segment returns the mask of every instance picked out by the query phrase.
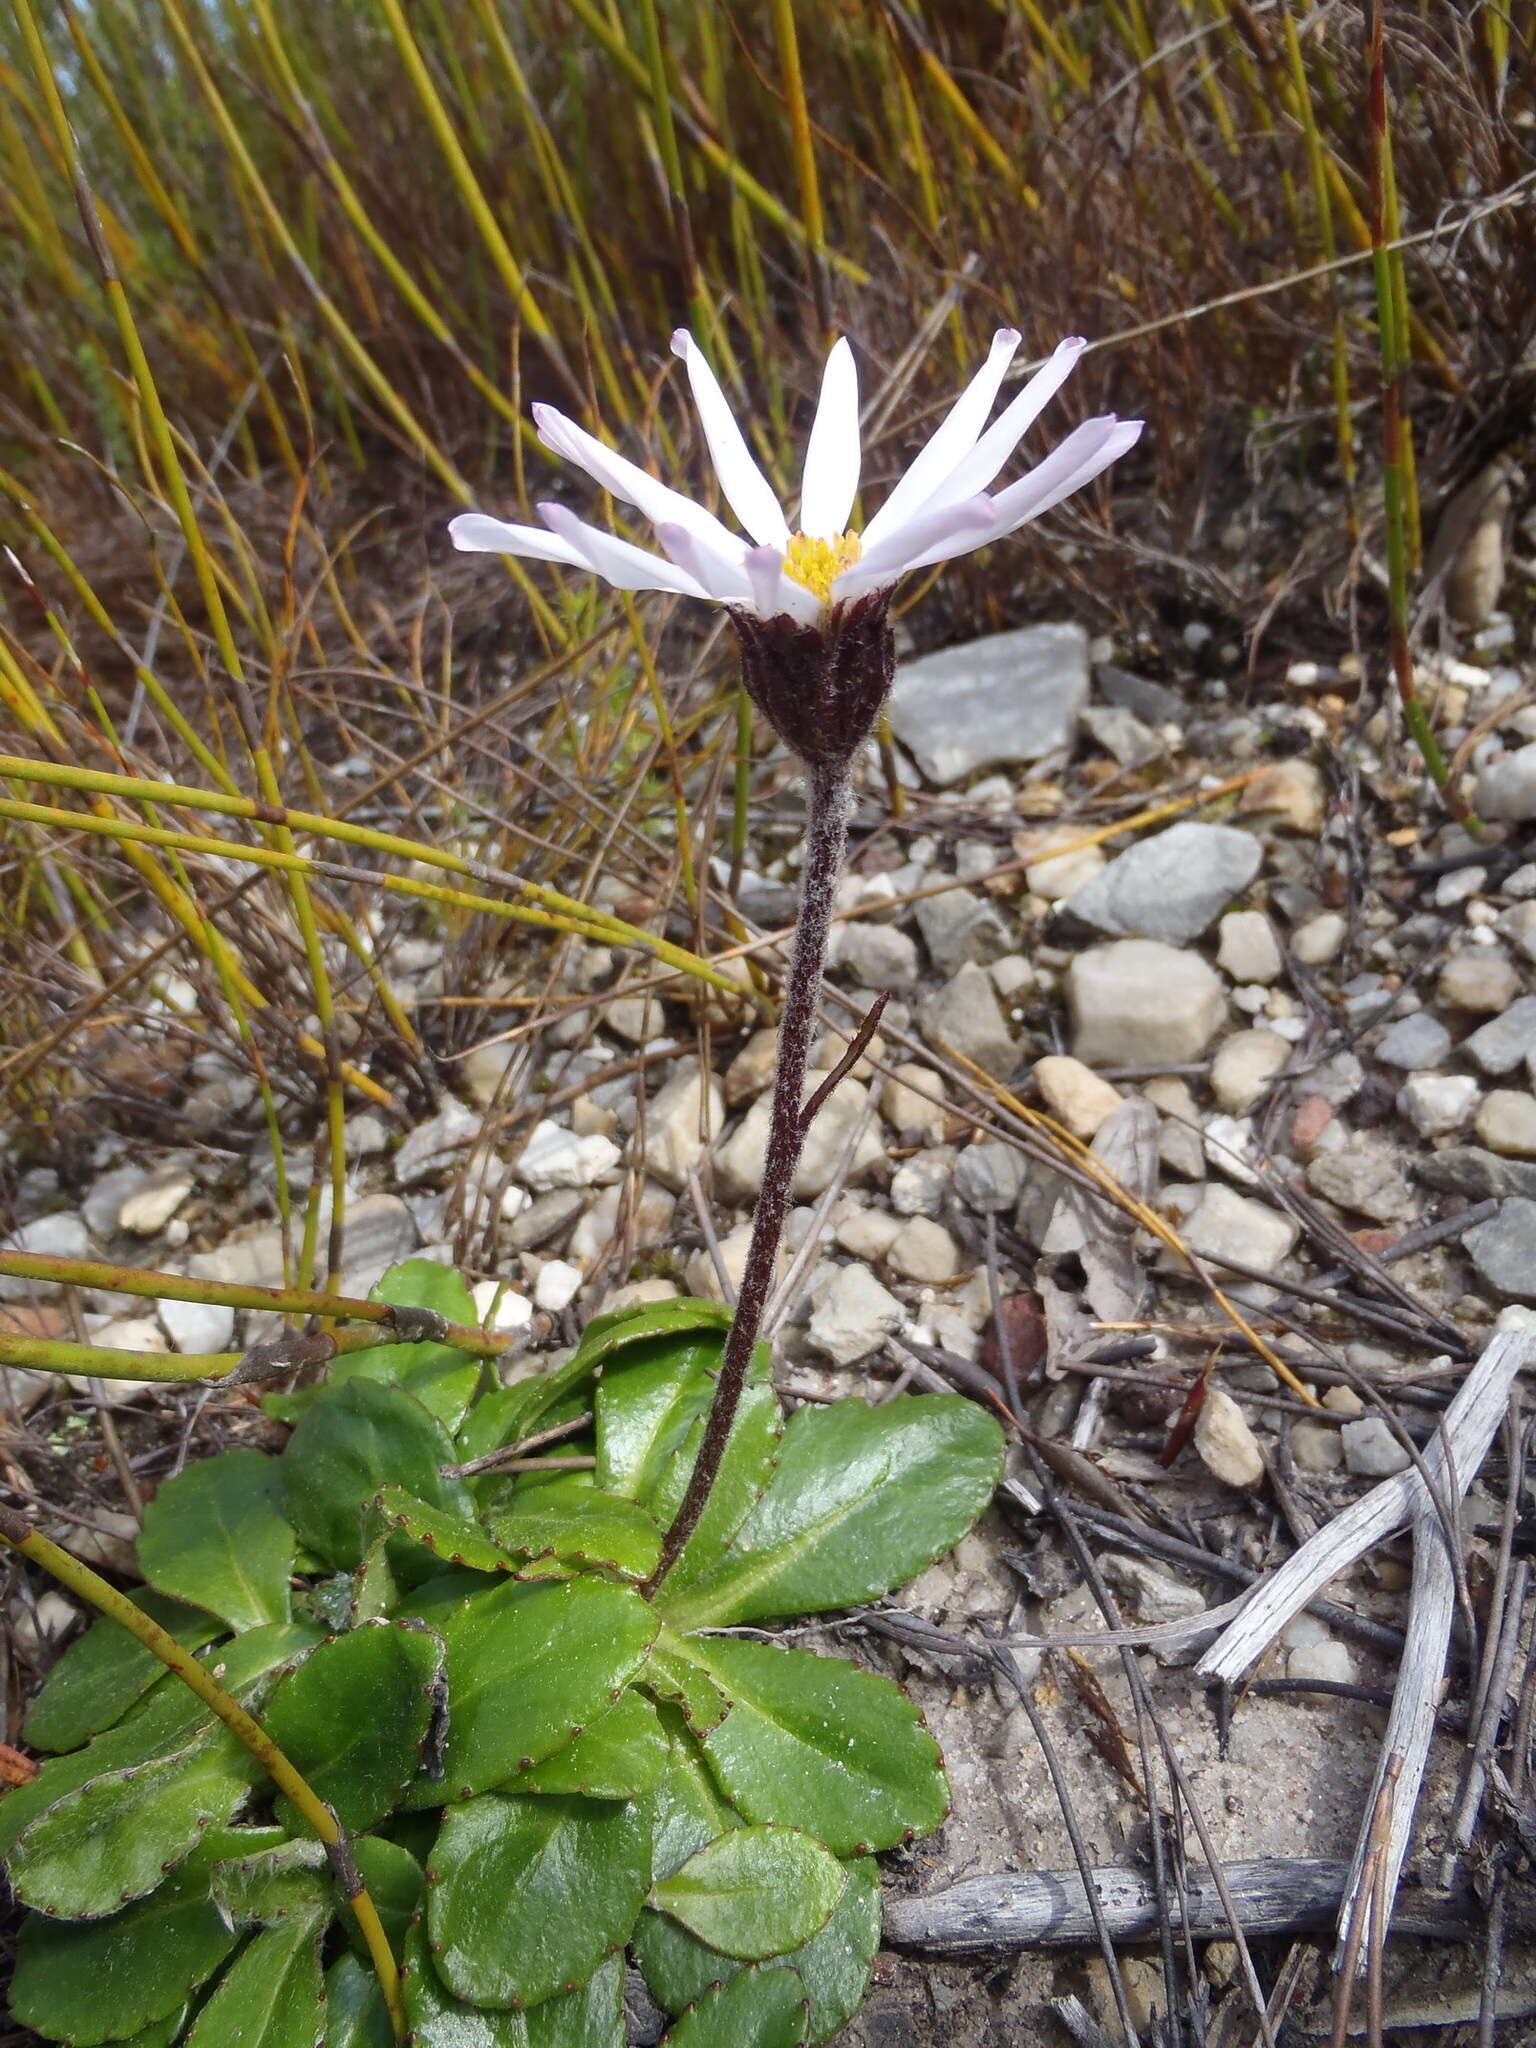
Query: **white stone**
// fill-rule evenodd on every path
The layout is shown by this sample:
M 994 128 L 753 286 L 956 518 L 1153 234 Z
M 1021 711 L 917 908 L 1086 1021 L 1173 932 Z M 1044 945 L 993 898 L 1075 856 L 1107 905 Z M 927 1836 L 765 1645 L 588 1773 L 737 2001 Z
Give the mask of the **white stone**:
M 622 1183 L 603 1189 L 577 1222 L 567 1248 L 572 1259 L 590 1265 L 609 1247 L 618 1231 L 624 1191 Z M 660 1245 L 667 1233 L 677 1204 L 674 1195 L 656 1182 L 646 1180 L 630 1210 L 632 1232 L 637 1248 Z
M 643 1306 L 680 1298 L 681 1291 L 675 1282 L 661 1277 L 653 1277 L 618 1286 L 604 1297 L 602 1306 L 605 1313 Z
M 1214 1095 L 1223 1110 L 1240 1116 L 1255 1107 L 1268 1091 L 1275 1077 L 1291 1056 L 1292 1047 L 1286 1039 L 1273 1032 L 1258 1028 L 1235 1032 L 1219 1046 L 1212 1063 L 1210 1080 Z
M 1474 1128 L 1478 1141 L 1490 1150 L 1505 1156 L 1520 1158 L 1536 1158 L 1536 1094 L 1508 1089 L 1494 1089 L 1485 1097 L 1478 1110 Z
M 1025 880 L 1028 891 L 1045 902 L 1067 901 L 1108 864 L 1101 844 L 1082 845 L 1083 832 L 1081 827 L 1065 826 L 1019 836 L 1014 840 L 1016 854 L 1027 862 Z
M 519 1056 L 522 1048 L 518 1040 L 506 1040 L 474 1046 L 457 1064 L 455 1075 L 475 1103 L 488 1108 L 498 1097 L 508 1069 Z
M 808 1132 L 793 1185 L 794 1197 L 803 1200 L 821 1194 L 831 1183 L 844 1150 L 863 1117 L 869 1093 L 862 1083 L 849 1079 L 841 1083 L 822 1106 Z M 745 1201 L 761 1193 L 771 1109 L 770 1098 L 764 1096 L 755 1101 L 738 1127 L 715 1152 L 720 1190 L 727 1200 Z M 846 1177 L 850 1186 L 862 1180 L 885 1155 L 878 1118 L 870 1118 L 855 1146 Z M 822 1075 L 808 1076 L 802 1100 L 821 1084 Z
M 1500 952 L 1480 947 L 1452 954 L 1445 962 L 1438 979 L 1437 994 L 1440 1001 L 1449 1007 L 1484 1013 L 1503 1013 L 1520 993 L 1520 978 L 1512 963 Z
M 726 1299 L 714 1261 L 707 1247 L 702 1247 L 690 1254 L 685 1275 L 691 1296 L 721 1302 Z M 752 1234 L 751 1224 L 743 1224 L 720 1240 L 718 1248 L 734 1296 L 741 1286 Z M 775 1280 L 781 1278 L 788 1264 L 789 1250 L 787 1244 L 781 1244 L 775 1266 Z
M 645 1168 L 666 1187 L 679 1190 L 688 1184 L 688 1169 L 697 1165 L 725 1124 L 725 1096 L 713 1074 L 708 1084 L 692 1062 L 672 1076 L 645 1111 Z
M 1497 757 L 1485 765 L 1478 777 L 1474 807 L 1480 817 L 1490 820 L 1528 820 L 1536 817 L 1536 742 Z
M 1206 1183 L 1183 1226 L 1182 1234 L 1193 1251 L 1212 1258 L 1228 1258 L 1266 1273 L 1276 1273 L 1297 1242 L 1298 1226 L 1292 1218 L 1260 1201 L 1244 1196 L 1220 1182 Z
M 1269 918 L 1260 911 L 1231 911 L 1220 919 L 1217 960 L 1220 968 L 1238 983 L 1268 985 L 1276 981 L 1282 972 L 1283 962 L 1279 943 Z
M 898 1133 L 914 1132 L 931 1143 L 941 1141 L 949 1111 L 944 1082 L 932 1069 L 917 1062 L 904 1062 L 892 1068 L 882 1082 L 879 1100 L 881 1114 L 889 1128 Z
M 349 1161 L 375 1157 L 387 1151 L 390 1140 L 389 1129 L 383 1118 L 371 1111 L 362 1111 L 348 1118 L 344 1126 L 345 1153 Z
M 1333 1638 L 1319 1643 L 1294 1647 L 1288 1653 L 1286 1669 L 1288 1677 L 1294 1680 L 1322 1681 L 1332 1683 L 1353 1684 L 1357 1682 L 1357 1672 L 1354 1658 L 1346 1645 Z
M 593 1186 L 618 1165 L 623 1155 L 611 1139 L 600 1135 L 581 1136 L 551 1120 L 543 1119 L 534 1126 L 514 1168 L 518 1180 L 538 1193 Z
M 1322 911 L 1309 918 L 1292 933 L 1291 950 L 1298 962 L 1310 968 L 1326 965 L 1336 958 L 1344 943 L 1348 929 L 1347 920 L 1337 912 Z
M 1090 1066 L 1178 1066 L 1200 1059 L 1226 1016 L 1226 1004 L 1220 979 L 1200 955 L 1151 940 L 1129 939 L 1089 949 L 1073 958 L 1068 973 L 1068 996 L 1074 1024 L 1074 1056 Z
M 579 1267 L 562 1259 L 552 1259 L 542 1262 L 534 1284 L 534 1305 L 548 1313 L 558 1313 L 569 1305 L 580 1288 L 584 1275 Z
M 736 1108 L 753 1099 L 771 1085 L 777 1062 L 778 1033 L 774 1028 L 767 1027 L 754 1031 L 726 1069 L 723 1079 L 724 1099 L 731 1108 Z
M 524 1293 L 493 1278 L 476 1283 L 470 1290 L 478 1322 L 482 1328 L 499 1335 L 514 1335 L 529 1329 L 533 1315 L 533 1304 Z
M 888 1248 L 886 1261 L 892 1271 L 911 1281 L 930 1284 L 941 1284 L 955 1278 L 960 1270 L 959 1248 L 950 1232 L 926 1216 L 918 1215 L 908 1219 Z
M 81 1619 L 81 1610 L 57 1588 L 45 1587 L 34 1600 L 21 1596 L 13 1600 L 7 1615 L 7 1632 L 11 1646 L 32 1663 L 53 1654 Z
M 194 1181 L 191 1174 L 179 1169 L 171 1169 L 163 1173 L 152 1175 L 122 1203 L 117 1219 L 119 1227 L 135 1235 L 150 1236 L 158 1234 L 172 1218 L 193 1189 Z
M 1100 1566 L 1111 1587 L 1129 1597 L 1143 1623 L 1162 1623 L 1187 1619 L 1204 1611 L 1207 1600 L 1198 1588 L 1143 1559 L 1123 1553 L 1107 1551 L 1100 1558 Z
M 869 1208 L 846 1196 L 834 1209 L 832 1219 L 836 1243 L 854 1257 L 873 1262 L 883 1261 L 892 1244 L 904 1227 L 902 1218 L 888 1211 Z
M 82 1217 L 70 1212 L 59 1212 L 32 1220 L 4 1239 L 4 1250 L 43 1256 L 80 1259 L 93 1256 L 93 1244 Z M 28 1300 L 35 1290 L 53 1285 L 17 1278 L 0 1277 L 0 1300 Z
M 1462 1128 L 1471 1116 L 1478 1097 L 1478 1084 L 1474 1076 L 1422 1073 L 1411 1076 L 1398 1094 L 1398 1107 L 1419 1134 L 1426 1138 L 1446 1136 Z
M 1327 789 L 1319 769 L 1303 756 L 1292 756 L 1267 768 L 1243 789 L 1238 808 L 1242 814 L 1276 814 L 1285 829 L 1311 838 L 1321 832 L 1327 811 Z
M 1203 1127 L 1203 1141 L 1206 1158 L 1212 1168 L 1242 1186 L 1257 1187 L 1262 1186 L 1262 1177 L 1255 1162 L 1256 1138 L 1251 1119 L 1235 1117 L 1225 1113 L 1208 1116 Z
M 1498 916 L 1497 927 L 1499 934 L 1512 944 L 1523 959 L 1536 966 L 1536 901 L 1518 901 Z M 89 1222 L 90 1214 L 88 1207 L 85 1212 Z M 1529 871 L 1536 875 L 1536 867 Z M 1510 890 L 1510 884 L 1506 882 L 1506 890 Z
M 1266 1473 L 1258 1443 L 1239 1405 L 1220 1387 L 1208 1387 L 1193 1430 L 1195 1448 L 1212 1476 L 1232 1488 L 1251 1489 L 1261 1484 Z
M 892 1208 L 901 1216 L 924 1215 L 934 1217 L 941 1213 L 953 1182 L 956 1155 L 950 1147 L 935 1147 L 914 1155 L 900 1166 L 892 1178 L 889 1191 Z
M 158 1305 L 159 1322 L 177 1352 L 187 1354 L 214 1354 L 229 1351 L 234 1345 L 235 1311 L 227 1305 L 162 1299 Z
M 1035 1062 L 1032 1072 L 1050 1114 L 1079 1139 L 1091 1139 L 1125 1100 L 1120 1091 L 1081 1061 L 1070 1056 L 1048 1055 Z
M 835 1268 L 817 1293 L 806 1334 L 811 1347 L 838 1365 L 851 1365 L 879 1351 L 890 1333 L 901 1328 L 906 1319 L 901 1305 L 861 1263 Z

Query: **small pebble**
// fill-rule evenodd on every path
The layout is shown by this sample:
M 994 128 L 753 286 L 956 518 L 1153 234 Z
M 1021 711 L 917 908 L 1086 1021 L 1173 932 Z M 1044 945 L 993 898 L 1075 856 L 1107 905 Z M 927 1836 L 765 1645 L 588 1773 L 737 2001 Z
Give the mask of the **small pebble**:
M 1074 1136 L 1084 1140 L 1092 1138 L 1124 1100 L 1119 1090 L 1078 1059 L 1052 1054 L 1037 1061 L 1032 1070 L 1048 1109 Z
M 1223 1484 L 1240 1489 L 1251 1489 L 1262 1483 L 1266 1471 L 1258 1444 L 1240 1407 L 1223 1389 L 1208 1388 L 1194 1427 L 1194 1446 L 1208 1470 Z
M 1375 1478 L 1391 1476 L 1406 1469 L 1411 1462 L 1408 1454 L 1380 1415 L 1371 1415 L 1342 1425 L 1340 1432 L 1345 1466 L 1353 1474 Z
M 1336 912 L 1324 911 L 1313 916 L 1294 931 L 1290 947 L 1297 960 L 1309 968 L 1328 964 L 1338 955 L 1344 943 L 1348 928 L 1345 918 Z
M 570 1304 L 580 1287 L 584 1276 L 579 1267 L 560 1259 L 551 1259 L 544 1262 L 540 1268 L 534 1286 L 534 1302 L 538 1308 L 548 1313 L 558 1313 Z
M 1333 1638 L 1321 1643 L 1296 1647 L 1289 1652 L 1287 1660 L 1287 1676 L 1292 1679 L 1347 1684 L 1355 1684 L 1357 1677 L 1355 1661 L 1347 1645 Z
M 1344 1461 L 1339 1429 L 1330 1425 L 1299 1419 L 1291 1425 L 1289 1443 L 1292 1456 L 1299 1470 L 1313 1474 L 1325 1474 L 1337 1471 Z
M 1486 1095 L 1479 1107 L 1474 1126 L 1477 1139 L 1491 1151 L 1507 1157 L 1536 1158 L 1536 1094 L 1510 1089 L 1494 1089 Z

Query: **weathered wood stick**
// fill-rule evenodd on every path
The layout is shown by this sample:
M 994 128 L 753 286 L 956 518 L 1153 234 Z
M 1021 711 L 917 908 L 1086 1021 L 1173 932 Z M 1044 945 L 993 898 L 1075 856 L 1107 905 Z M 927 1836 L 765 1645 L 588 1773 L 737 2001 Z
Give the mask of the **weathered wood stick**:
M 884 1929 L 887 1944 L 958 1955 L 1027 1949 L 1091 1946 L 1096 1938 L 1081 1878 L 1075 1870 L 980 1876 L 922 1898 L 886 1898 Z M 1343 1897 L 1351 1866 L 1340 1860 L 1266 1859 L 1225 1863 L 1222 1871 L 1247 1937 L 1288 1934 L 1331 1926 Z M 1154 1938 L 1161 1922 L 1158 1898 L 1149 1873 L 1120 1865 L 1095 1868 L 1094 1881 L 1109 1935 L 1119 1943 Z M 1470 1894 L 1445 1898 L 1408 1894 L 1394 1915 L 1391 1932 L 1468 1939 L 1476 1929 Z M 1231 1929 L 1215 1884 L 1205 1868 L 1193 1865 L 1186 1873 L 1185 1894 L 1190 1932 L 1199 1938 L 1229 1938 Z M 1177 1903 L 1170 1904 L 1178 1925 L 1183 1926 Z

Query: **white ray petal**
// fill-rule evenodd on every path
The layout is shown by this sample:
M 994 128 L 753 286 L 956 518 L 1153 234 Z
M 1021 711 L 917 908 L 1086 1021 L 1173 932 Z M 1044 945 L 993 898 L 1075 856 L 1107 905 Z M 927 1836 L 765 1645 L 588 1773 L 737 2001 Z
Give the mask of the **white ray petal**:
M 880 582 L 894 582 L 918 556 L 940 560 L 927 552 L 951 540 L 970 546 L 978 544 L 970 537 L 996 525 L 993 502 L 981 494 L 956 505 L 924 509 L 876 544 L 866 547 L 858 562 L 834 581 L 832 592 L 834 600 L 846 595 L 854 583 L 866 589 Z
M 740 521 L 756 542 L 784 547 L 791 536 L 778 498 L 755 460 L 706 357 L 686 329 L 678 329 L 671 338 L 672 349 L 685 363 L 693 396 L 722 493 Z
M 744 565 L 752 587 L 753 611 L 762 618 L 788 616 L 800 625 L 813 624 L 821 616 L 822 606 L 813 593 L 784 574 L 781 553 L 771 546 L 764 545 L 748 551 Z
M 457 515 L 447 523 L 454 547 L 462 551 L 507 554 L 561 563 L 583 568 L 590 566 L 584 557 L 561 540 L 539 529 L 504 522 L 483 514 L 470 512 Z
M 1061 342 L 1046 363 L 1037 371 L 932 494 L 937 501 L 949 503 L 985 489 L 1002 469 L 1033 422 L 1070 375 L 1086 342 L 1075 336 Z
M 1003 532 L 1010 533 L 1052 508 L 1063 499 L 1086 486 L 1139 440 L 1145 423 L 1140 420 L 1122 421 L 1107 415 L 1105 434 L 1096 442 L 1085 438 L 1080 449 L 1074 452 L 1072 444 L 1084 430 L 1080 429 L 1026 476 L 996 495 L 992 503 L 1004 523 Z M 1060 467 L 1047 475 L 1047 462 L 1054 464 L 1060 457 Z
M 927 550 L 907 567 L 922 567 L 966 553 L 1018 529 L 1094 479 L 1140 437 L 1142 421 L 1118 421 L 1112 414 L 1085 422 L 1034 469 L 991 501 L 995 517 L 992 531 L 957 547 L 938 547 Z
M 669 558 L 699 583 L 711 597 L 727 604 L 746 604 L 752 597 L 752 585 L 746 569 L 736 560 L 727 558 L 681 526 L 663 521 L 656 526 L 657 537 Z
M 829 355 L 804 460 L 799 530 L 815 538 L 832 539 L 845 531 L 859 485 L 860 463 L 857 374 L 852 351 L 845 337 L 838 340 Z
M 1006 371 L 1022 338 L 1017 330 L 1003 329 L 995 333 L 986 364 L 974 377 L 865 528 L 864 535 L 867 550 L 880 542 L 894 529 L 920 510 L 927 498 L 942 485 L 960 460 L 971 451 L 982 431 Z
M 537 404 L 532 408 L 543 444 L 553 452 L 578 465 L 615 496 L 638 507 L 653 524 L 663 520 L 683 526 L 739 560 L 744 543 L 711 514 L 680 493 L 663 484 L 589 434 L 549 405 Z
M 545 501 L 537 508 L 552 530 L 585 560 L 586 564 L 618 590 L 657 590 L 703 598 L 709 595 L 695 578 L 669 561 L 650 554 L 580 520 L 565 507 Z

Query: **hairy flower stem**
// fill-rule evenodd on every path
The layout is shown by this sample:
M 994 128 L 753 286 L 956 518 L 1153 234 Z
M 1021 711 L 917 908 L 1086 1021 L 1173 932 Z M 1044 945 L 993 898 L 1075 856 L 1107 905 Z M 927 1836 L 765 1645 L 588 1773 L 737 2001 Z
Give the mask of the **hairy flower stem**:
M 704 1435 L 686 1492 L 664 1539 L 660 1559 L 644 1591 L 654 1593 L 668 1574 L 697 1525 L 716 1479 L 741 1397 L 774 1278 L 777 1256 L 808 1124 L 802 1101 L 836 895 L 846 842 L 850 786 L 848 761 L 842 754 L 809 767 L 808 827 L 795 938 L 779 1028 L 778 1056 L 762 1184 L 736 1306 Z

